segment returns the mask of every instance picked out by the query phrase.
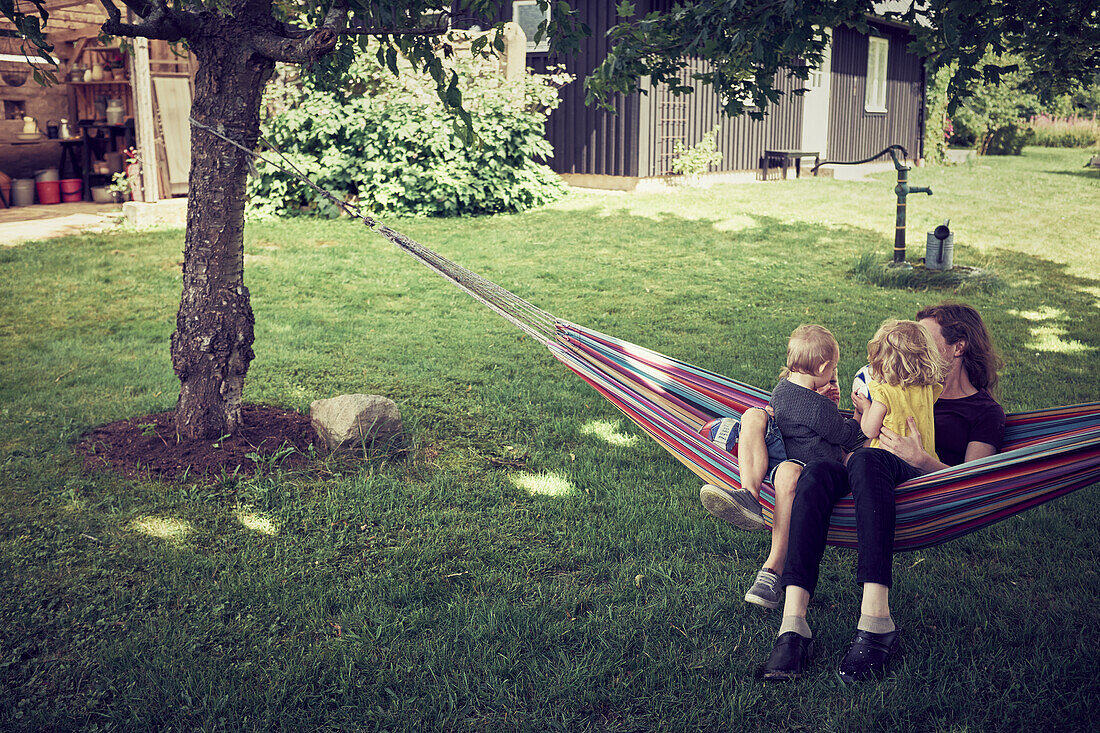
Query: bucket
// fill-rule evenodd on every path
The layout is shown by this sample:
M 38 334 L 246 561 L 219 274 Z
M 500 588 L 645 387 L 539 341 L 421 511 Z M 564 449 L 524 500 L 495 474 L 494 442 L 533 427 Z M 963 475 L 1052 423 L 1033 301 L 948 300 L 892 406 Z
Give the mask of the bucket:
M 59 180 L 58 168 L 49 168 L 36 171 L 35 176 L 36 182 L 55 182 Z
M 104 186 L 102 187 L 92 186 L 91 191 L 94 203 L 114 203 L 114 195 L 108 187 Z
M 11 198 L 12 206 L 29 206 L 34 204 L 35 198 L 35 181 L 32 179 L 14 179 L 12 183 L 12 194 Z
M 82 179 L 78 178 L 73 178 L 69 179 L 64 179 L 60 180 L 60 188 L 61 198 L 63 202 L 78 202 L 82 200 Z
M 926 268 L 930 270 L 950 270 L 953 266 L 953 232 L 949 231 L 946 225 L 941 225 L 932 232 L 928 232 L 927 238 L 925 264 Z
M 38 198 L 40 204 L 57 204 L 61 202 L 60 183 L 56 181 L 36 182 Z

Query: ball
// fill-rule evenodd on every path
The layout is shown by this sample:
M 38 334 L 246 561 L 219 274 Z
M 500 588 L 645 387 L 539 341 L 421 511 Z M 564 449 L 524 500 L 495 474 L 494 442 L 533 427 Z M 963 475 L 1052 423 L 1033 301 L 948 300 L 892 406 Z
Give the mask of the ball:
M 867 365 L 858 370 L 854 378 L 852 391 L 855 393 L 861 394 L 869 400 L 871 400 L 871 396 L 869 387 L 871 380 L 871 367 Z
M 726 417 L 708 421 L 700 430 L 700 434 L 720 448 L 729 452 L 734 452 L 739 433 L 740 420 L 732 417 Z

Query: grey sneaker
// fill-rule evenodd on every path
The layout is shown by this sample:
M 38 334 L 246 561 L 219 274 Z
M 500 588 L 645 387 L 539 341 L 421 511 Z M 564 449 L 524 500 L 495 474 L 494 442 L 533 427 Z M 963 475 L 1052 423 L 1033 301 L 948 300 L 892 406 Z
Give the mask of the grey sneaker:
M 707 484 L 700 489 L 700 500 L 705 509 L 712 515 L 726 521 L 743 530 L 750 530 L 768 529 L 763 519 L 761 506 L 755 497 L 746 489 L 740 489 L 730 492 L 713 485 Z
M 745 601 L 757 605 L 770 609 L 776 609 L 781 601 L 782 582 L 779 576 L 765 568 L 758 572 L 754 583 L 745 596 Z

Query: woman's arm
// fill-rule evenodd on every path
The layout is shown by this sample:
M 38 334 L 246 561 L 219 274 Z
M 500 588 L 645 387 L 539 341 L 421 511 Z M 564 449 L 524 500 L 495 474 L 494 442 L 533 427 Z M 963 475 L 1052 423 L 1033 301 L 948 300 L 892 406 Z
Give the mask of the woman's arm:
M 893 453 L 904 461 L 923 473 L 928 473 L 949 467 L 944 463 L 939 461 L 924 449 L 923 442 L 914 417 L 910 416 L 907 421 L 909 436 L 902 436 L 887 428 L 881 428 L 879 435 L 879 446 Z
M 991 444 L 978 441 L 972 441 L 967 444 L 964 456 L 964 461 L 968 462 L 976 460 L 996 454 L 996 448 Z

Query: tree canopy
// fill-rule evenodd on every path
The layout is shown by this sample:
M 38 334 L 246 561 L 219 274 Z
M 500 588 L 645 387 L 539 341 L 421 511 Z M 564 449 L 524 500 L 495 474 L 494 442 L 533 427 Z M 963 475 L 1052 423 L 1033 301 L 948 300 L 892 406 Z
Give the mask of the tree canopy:
M 616 7 L 617 22 L 608 33 L 613 50 L 586 81 L 590 102 L 608 104 L 614 94 L 636 90 L 642 76 L 687 93 L 679 78 L 690 56 L 711 61 L 710 70 L 697 75 L 720 95 L 727 113 L 738 114 L 750 107 L 764 110 L 782 94 L 772 86 L 776 72 L 785 69 L 802 78 L 819 61 L 826 43 L 825 28 L 847 23 L 866 30 L 868 18 L 877 17 L 911 24 L 916 36 L 914 51 L 930 59 L 934 70 L 951 65 L 953 72 L 948 95 L 954 103 L 976 85 L 1016 69 L 989 61 L 1009 52 L 1020 55 L 1043 84 L 1041 96 L 1057 96 L 1100 73 L 1100 2 L 1093 0 L 807 0 L 781 3 L 774 0 L 681 0 L 675 3 L 622 0 Z M 245 39 L 267 58 L 294 63 L 324 62 L 316 71 L 338 77 L 365 48 L 360 39 L 373 36 L 381 41 L 372 52 L 396 74 L 398 53 L 434 76 L 440 98 L 453 108 L 462 106 L 457 77 L 444 75 L 434 40 L 450 26 L 466 27 L 500 18 L 509 4 L 500 0 L 196 0 L 120 0 L 137 20 L 127 23 L 114 0 L 100 0 L 110 17 L 102 30 L 110 34 L 182 41 L 216 18 L 249 16 L 257 19 Z M 568 54 L 590 30 L 582 21 L 579 1 L 537 0 L 550 14 L 541 32 L 557 52 Z M 18 34 L 32 44 L 28 50 L 50 60 L 52 48 L 43 29 L 48 17 L 45 0 L 0 0 L 0 13 L 14 23 Z

